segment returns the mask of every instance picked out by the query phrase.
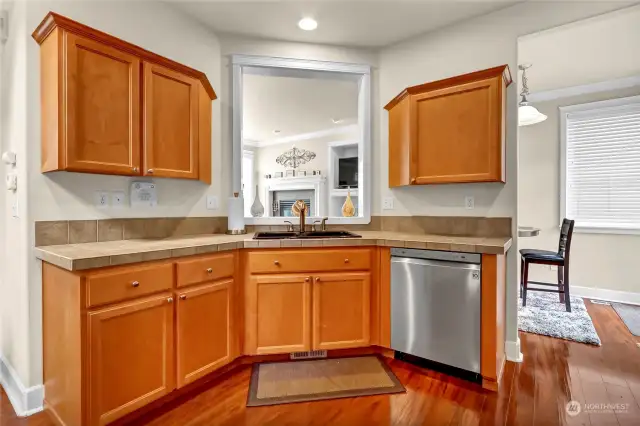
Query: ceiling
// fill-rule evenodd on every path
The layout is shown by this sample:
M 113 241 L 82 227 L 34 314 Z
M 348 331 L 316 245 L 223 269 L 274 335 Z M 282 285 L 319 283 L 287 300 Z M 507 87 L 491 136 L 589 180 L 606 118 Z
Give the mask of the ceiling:
M 217 32 L 232 33 L 255 37 L 291 41 L 375 48 L 386 46 L 417 35 L 508 6 L 519 1 L 513 0 L 467 0 L 463 1 L 441 0 L 356 0 L 336 1 L 332 0 L 288 1 L 265 0 L 259 1 L 207 1 L 173 0 L 173 5 Z M 296 26 L 301 17 L 312 17 L 319 22 L 316 31 L 303 31 Z
M 243 78 L 243 139 L 250 144 L 261 146 L 290 140 L 294 138 L 312 137 L 311 133 L 317 136 L 338 133 L 348 126 L 357 123 L 358 99 L 358 85 L 357 81 L 272 76 L 245 74 Z M 332 119 L 342 120 L 338 123 L 333 123 Z M 274 130 L 280 130 L 280 133 L 274 134 Z

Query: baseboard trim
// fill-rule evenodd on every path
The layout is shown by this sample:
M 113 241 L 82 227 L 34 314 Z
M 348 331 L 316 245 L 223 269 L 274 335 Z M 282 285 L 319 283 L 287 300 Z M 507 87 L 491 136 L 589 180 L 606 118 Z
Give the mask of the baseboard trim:
M 505 347 L 506 357 L 508 361 L 520 363 L 523 361 L 523 356 L 520 349 L 520 340 L 518 337 L 515 341 L 505 341 Z
M 571 286 L 570 290 L 572 296 L 577 296 L 585 298 L 590 298 L 636 305 L 640 305 L 640 293 L 627 292 L 597 288 L 576 286 Z
M 14 410 L 19 417 L 25 417 L 34 414 L 43 410 L 44 390 L 43 385 L 38 385 L 27 388 L 23 384 L 20 378 L 15 370 L 4 356 L 0 355 L 0 383 L 4 389 L 12 405 Z

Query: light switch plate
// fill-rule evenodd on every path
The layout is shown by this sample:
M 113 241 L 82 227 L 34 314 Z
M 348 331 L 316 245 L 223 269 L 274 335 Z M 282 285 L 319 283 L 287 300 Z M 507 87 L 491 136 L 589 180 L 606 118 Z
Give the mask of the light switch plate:
M 383 209 L 386 210 L 390 210 L 394 209 L 394 198 L 392 197 L 385 197 L 383 200 Z
M 112 191 L 111 194 L 111 205 L 114 207 L 123 207 L 125 203 L 125 191 Z
M 108 191 L 98 190 L 100 191 L 95 191 L 94 196 L 94 202 L 97 208 L 105 208 L 109 207 L 109 195 Z
M 466 196 L 464 202 L 465 200 L 465 208 L 468 209 L 474 209 L 475 207 L 475 201 L 473 196 Z
M 214 195 L 208 195 L 206 199 L 206 208 L 209 210 L 215 210 L 219 208 L 218 199 L 218 197 Z

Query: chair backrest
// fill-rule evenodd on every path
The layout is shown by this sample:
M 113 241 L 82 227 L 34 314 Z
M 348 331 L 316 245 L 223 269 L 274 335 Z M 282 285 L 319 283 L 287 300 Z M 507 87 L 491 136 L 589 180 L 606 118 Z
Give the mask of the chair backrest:
M 560 234 L 558 253 L 560 255 L 564 258 L 568 258 L 569 256 L 572 237 L 575 221 L 564 218 L 562 224 Z

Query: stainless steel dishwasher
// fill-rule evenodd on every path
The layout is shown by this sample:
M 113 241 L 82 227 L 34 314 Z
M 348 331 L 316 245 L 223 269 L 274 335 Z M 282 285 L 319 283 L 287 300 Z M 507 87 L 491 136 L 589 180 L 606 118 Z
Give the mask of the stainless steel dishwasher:
M 480 373 L 481 287 L 481 255 L 477 254 L 424 250 L 391 248 L 391 346 L 394 350 L 475 373 Z

